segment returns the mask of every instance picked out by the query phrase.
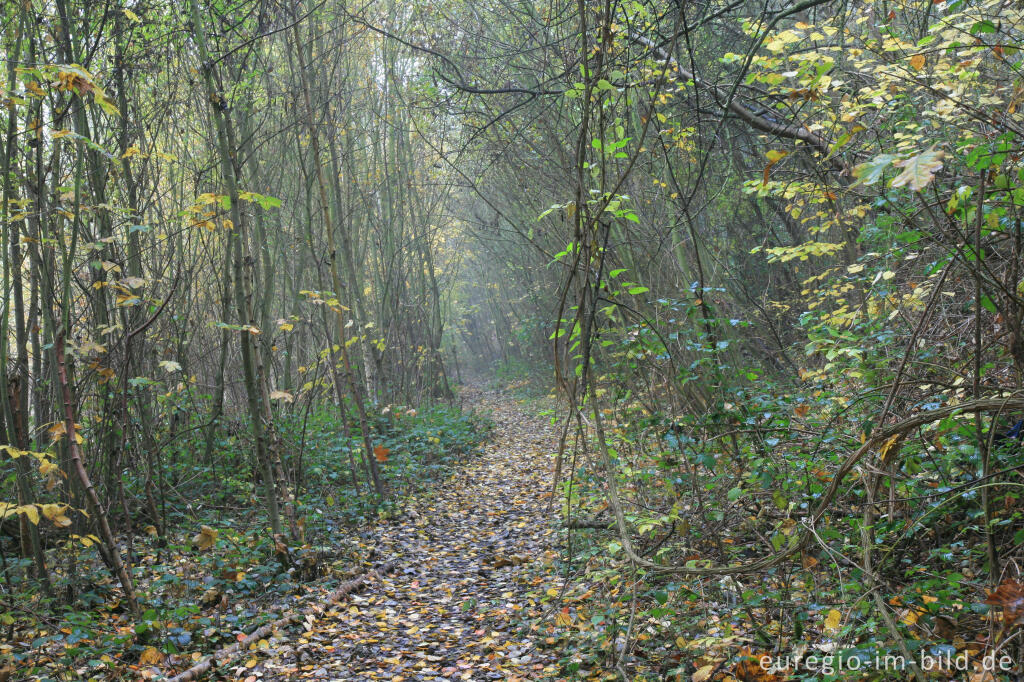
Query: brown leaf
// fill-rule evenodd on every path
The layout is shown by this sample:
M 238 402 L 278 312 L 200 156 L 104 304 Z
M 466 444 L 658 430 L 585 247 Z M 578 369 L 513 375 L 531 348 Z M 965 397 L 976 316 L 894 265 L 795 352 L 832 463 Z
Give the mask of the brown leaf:
M 1024 585 L 1012 579 L 1008 578 L 993 591 L 986 599 L 984 603 L 988 605 L 1003 608 L 1004 624 L 1008 626 L 1024 619 Z
M 218 531 L 208 526 L 202 525 L 199 533 L 193 537 L 192 542 L 201 552 L 212 548 L 215 543 L 218 536 Z
M 139 663 L 141 665 L 157 665 L 163 662 L 164 656 L 159 650 L 151 646 L 145 649 L 140 656 Z
M 781 680 L 782 678 L 770 673 L 764 669 L 761 664 L 762 656 L 752 653 L 749 648 L 744 648 L 741 652 L 743 659 L 736 664 L 733 670 L 733 675 L 738 682 L 776 682 Z

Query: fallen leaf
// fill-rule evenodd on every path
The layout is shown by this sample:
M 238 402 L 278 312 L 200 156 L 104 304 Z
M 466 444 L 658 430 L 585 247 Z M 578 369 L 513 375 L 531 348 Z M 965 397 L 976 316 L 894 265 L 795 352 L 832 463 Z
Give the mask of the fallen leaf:
M 212 548 L 215 543 L 218 536 L 218 531 L 208 526 L 202 525 L 199 533 L 193 537 L 192 542 L 201 552 Z
M 828 611 L 824 624 L 824 627 L 828 630 L 833 632 L 839 629 L 841 621 L 841 613 L 833 608 Z
M 1009 626 L 1024 619 L 1024 585 L 1011 578 L 1006 578 L 983 602 L 988 605 L 997 607 L 1003 610 L 1004 625 Z

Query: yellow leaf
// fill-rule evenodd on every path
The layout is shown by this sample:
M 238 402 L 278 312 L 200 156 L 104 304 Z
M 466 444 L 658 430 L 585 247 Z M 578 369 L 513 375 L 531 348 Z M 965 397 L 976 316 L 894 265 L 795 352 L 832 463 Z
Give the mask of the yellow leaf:
M 159 650 L 151 646 L 145 649 L 141 655 L 139 661 L 140 665 L 154 665 L 162 663 L 164 656 Z
M 893 179 L 890 186 L 896 188 L 906 186 L 915 192 L 924 189 L 934 178 L 935 173 L 943 167 L 942 159 L 944 154 L 941 150 L 928 150 L 910 158 L 894 161 L 892 165 L 903 169 L 899 176 Z
M 291 403 L 294 399 L 292 394 L 288 392 L 279 390 L 275 390 L 271 392 L 269 396 L 271 400 L 281 400 L 285 402 Z
M 564 607 L 559 613 L 556 618 L 556 625 L 563 627 L 567 627 L 571 626 L 572 622 L 572 616 L 569 611 L 568 607 Z
M 43 516 L 59 527 L 66 527 L 71 525 L 71 520 L 65 515 L 66 505 L 54 504 L 42 504 L 41 508 Z
M 128 9 L 124 9 L 123 12 L 128 18 L 134 22 L 139 23 L 142 21 L 132 10 Z
M 887 464 L 892 459 L 891 454 L 899 450 L 898 445 L 902 439 L 902 434 L 897 434 L 886 440 L 879 450 L 882 462 Z
M 148 535 L 155 538 L 158 534 L 156 527 L 152 525 L 148 525 L 144 528 L 144 532 Z
M 38 509 L 35 505 L 29 504 L 31 505 L 22 505 L 17 508 L 17 513 L 26 515 L 33 525 L 38 525 L 39 519 L 40 518 Z
M 910 58 L 910 65 L 914 70 L 919 71 L 925 67 L 926 63 L 926 57 L 922 54 L 916 54 Z
M 696 670 L 692 677 L 692 682 L 705 682 L 710 679 L 717 666 L 713 664 L 708 664 Z
M 9 445 L 1 445 L 0 450 L 4 451 L 13 459 L 17 459 L 23 455 L 28 454 L 26 451 L 21 450 Z
M 218 536 L 218 531 L 208 526 L 203 525 L 199 534 L 195 535 L 193 538 L 193 544 L 197 546 L 199 550 L 204 551 L 212 548 Z
M 841 616 L 840 612 L 834 609 L 829 609 L 824 625 L 826 629 L 834 632 L 839 628 L 841 620 Z
M 75 535 L 71 535 L 72 539 L 78 540 L 85 547 L 90 547 L 95 544 L 99 544 L 99 539 L 94 535 L 81 536 Z
M 559 595 L 559 591 L 555 588 L 549 588 L 546 592 L 547 596 L 554 598 L 557 598 Z

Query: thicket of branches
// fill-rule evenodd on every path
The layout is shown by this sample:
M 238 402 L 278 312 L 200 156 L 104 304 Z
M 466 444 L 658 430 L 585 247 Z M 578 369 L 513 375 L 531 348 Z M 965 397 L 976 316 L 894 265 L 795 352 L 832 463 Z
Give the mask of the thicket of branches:
M 477 189 L 475 230 L 505 254 L 505 300 L 520 335 L 554 341 L 556 381 L 573 408 L 564 423 L 558 477 L 571 527 L 612 527 L 612 537 L 585 537 L 608 551 L 599 565 L 613 564 L 648 576 L 634 591 L 656 590 L 676 579 L 696 580 L 672 596 L 674 626 L 692 633 L 708 577 L 755 575 L 762 581 L 732 612 L 776 655 L 814 621 L 820 633 L 855 651 L 872 643 L 912 659 L 923 643 L 959 637 L 988 652 L 1016 646 L 1008 628 L 974 621 L 967 615 L 999 584 L 995 605 L 1019 591 L 1019 434 L 1022 358 L 1020 103 L 1020 12 L 1004 2 L 838 3 L 813 0 L 801 3 L 567 3 L 539 9 L 497 4 L 475 24 L 467 63 L 438 66 L 438 78 L 475 107 L 470 138 L 487 169 Z M 625 649 L 594 654 L 621 665 L 636 633 L 630 616 Z M 558 288 L 554 327 L 530 323 L 552 316 L 552 298 L 533 295 Z M 490 83 L 486 99 L 463 85 Z M 653 603 L 651 621 L 664 612 L 664 603 Z M 509 180 L 530 177 L 529 192 Z M 833 600 L 835 609 L 808 606 Z
M 731 611 L 763 648 L 779 652 L 810 629 L 849 648 L 877 644 L 909 656 L 924 642 L 959 637 L 981 652 L 1019 646 L 1009 634 L 1020 609 L 1008 605 L 1003 626 L 972 611 L 998 585 L 989 605 L 1020 604 L 1019 425 L 1024 364 L 1021 207 L 1021 12 L 1015 4 L 995 1 L 601 2 L 372 3 L 310 2 L 56 2 L 5 5 L 1 230 L 5 310 L 0 321 L 0 392 L 6 453 L 5 519 L 17 523 L 40 590 L 49 590 L 50 571 L 38 524 L 66 527 L 76 543 L 96 545 L 137 612 L 123 541 L 143 524 L 164 535 L 165 460 L 187 434 L 203 448 L 197 460 L 216 461 L 219 438 L 246 431 L 268 525 L 276 535 L 302 536 L 293 492 L 306 473 L 280 437 L 281 417 L 301 406 L 332 401 L 352 438 L 351 477 L 383 493 L 371 435 L 384 405 L 447 399 L 451 376 L 497 363 L 552 378 L 567 404 L 553 485 L 570 525 L 589 528 L 567 565 L 588 575 L 632 576 L 604 593 L 612 608 L 632 610 L 621 631 L 594 637 L 594 656 L 623 671 L 639 648 L 634 597 L 648 598 L 646 628 L 692 636 L 706 591 L 741 594 Z M 691 672 L 651 653 L 657 674 Z M 736 587 L 749 574 L 761 582 L 757 595 Z

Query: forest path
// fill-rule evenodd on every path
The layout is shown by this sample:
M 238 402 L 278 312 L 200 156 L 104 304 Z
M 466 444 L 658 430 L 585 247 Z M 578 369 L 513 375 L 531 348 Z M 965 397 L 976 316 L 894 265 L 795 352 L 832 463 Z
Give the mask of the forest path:
M 327 608 L 304 636 L 310 646 L 286 647 L 261 666 L 264 679 L 386 680 L 523 680 L 553 677 L 550 655 L 534 648 L 533 639 L 519 624 L 524 618 L 540 615 L 544 606 L 538 599 L 549 589 L 560 584 L 551 567 L 557 536 L 544 512 L 551 484 L 551 454 L 557 446 L 557 434 L 547 420 L 528 414 L 508 395 L 468 388 L 461 394 L 466 405 L 492 412 L 496 427 L 481 453 L 455 475 L 406 505 L 400 519 L 379 527 L 376 548 L 381 560 L 397 562 L 395 571 L 370 583 L 367 589 Z

